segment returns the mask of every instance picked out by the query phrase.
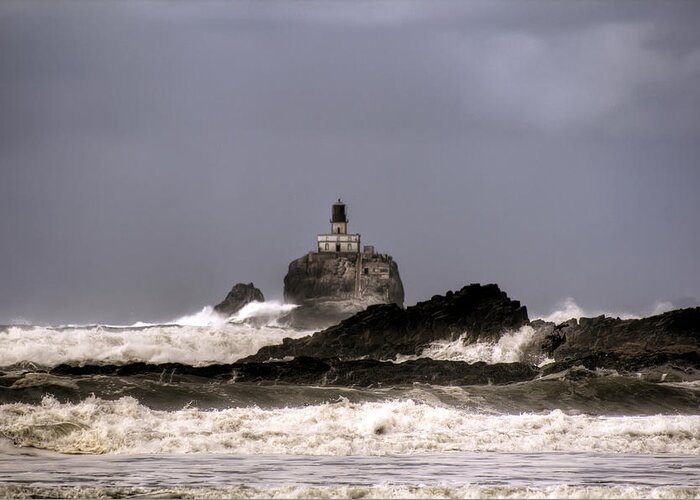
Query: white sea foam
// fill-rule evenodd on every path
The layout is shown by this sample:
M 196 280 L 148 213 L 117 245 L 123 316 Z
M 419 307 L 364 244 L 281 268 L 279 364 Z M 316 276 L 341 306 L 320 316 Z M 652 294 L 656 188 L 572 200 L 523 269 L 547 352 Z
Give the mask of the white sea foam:
M 541 351 L 540 344 L 542 340 L 537 338 L 536 331 L 531 327 L 526 325 L 515 331 L 504 333 L 497 342 L 490 342 L 482 341 L 466 344 L 464 334 L 454 341 L 446 340 L 433 342 L 417 356 L 410 356 L 398 355 L 395 361 L 400 362 L 420 358 L 429 358 L 437 360 L 462 361 L 470 363 L 485 362 L 490 364 L 497 363 L 524 362 L 536 364 L 541 364 L 552 361 Z
M 152 410 L 130 397 L 109 401 L 91 397 L 77 404 L 62 403 L 47 395 L 39 406 L 17 403 L 0 406 L 0 433 L 18 446 L 29 446 L 67 453 L 161 454 L 166 453 L 298 454 L 309 455 L 370 455 L 488 451 L 533 453 L 558 451 L 660 454 L 700 454 L 700 416 L 665 416 L 597 417 L 582 415 L 568 415 L 558 410 L 545 414 L 502 415 L 498 416 L 469 413 L 459 409 L 418 403 L 411 400 L 353 403 L 341 398 L 338 402 L 297 408 L 265 409 L 250 407 L 211 411 L 188 408 L 172 412 Z
M 215 363 L 229 363 L 255 353 L 263 346 L 280 343 L 284 337 L 300 337 L 312 333 L 275 327 L 277 318 L 294 307 L 273 302 L 248 305 L 232 318 L 224 318 L 216 314 L 209 305 L 198 313 L 180 318 L 170 324 L 149 326 L 113 327 L 98 325 L 53 328 L 36 326 L 32 328 L 13 326 L 0 333 L 0 367 L 26 362 L 48 367 L 63 363 L 82 364 L 124 364 L 138 361 L 155 363 L 176 362 L 197 366 Z

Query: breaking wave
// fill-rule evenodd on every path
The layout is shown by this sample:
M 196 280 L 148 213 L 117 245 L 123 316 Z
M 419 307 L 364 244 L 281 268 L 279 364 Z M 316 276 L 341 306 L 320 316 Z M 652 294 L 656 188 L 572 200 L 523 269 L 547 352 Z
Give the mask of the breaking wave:
M 16 446 L 41 448 L 63 453 L 124 454 L 211 453 L 243 454 L 367 455 L 461 452 L 595 452 L 697 455 L 700 451 L 700 416 L 633 416 L 619 417 L 572 415 L 556 410 L 544 414 L 490 415 L 470 413 L 459 409 L 414 402 L 410 399 L 378 402 L 351 403 L 344 397 L 335 402 L 302 407 L 266 409 L 248 407 L 209 411 L 188 407 L 173 412 L 152 410 L 129 396 L 111 401 L 90 397 L 77 404 L 62 403 L 47 395 L 38 406 L 21 403 L 0 405 L 0 433 Z
M 542 339 L 538 338 L 537 332 L 531 327 L 526 325 L 516 331 L 504 333 L 497 342 L 479 341 L 468 345 L 464 334 L 454 341 L 446 340 L 433 342 L 417 356 L 411 356 L 397 355 L 396 361 L 401 362 L 419 358 L 430 358 L 436 360 L 463 361 L 468 363 L 485 362 L 490 364 L 499 363 L 524 362 L 534 364 L 542 364 L 553 361 L 542 352 L 540 345 Z
M 282 316 L 294 309 L 298 305 L 290 304 L 283 304 L 278 301 L 268 301 L 264 302 L 252 302 L 246 305 L 239 311 L 235 314 L 229 317 L 223 316 L 214 311 L 213 307 L 209 305 L 205 306 L 202 310 L 194 314 L 184 316 L 167 323 L 183 326 L 219 326 L 229 323 L 240 323 L 251 322 L 258 326 L 263 325 L 278 326 L 277 320 Z
M 186 315 L 165 323 L 166 325 L 189 326 L 220 326 L 224 325 L 228 322 L 228 318 L 219 314 L 214 311 L 212 306 L 208 305 L 198 312 L 190 315 Z M 159 326 L 156 324 L 151 324 L 139 322 L 131 326 Z
M 136 362 L 160 363 L 175 362 L 197 366 L 218 363 L 229 363 L 256 353 L 262 346 L 280 343 L 284 337 L 302 337 L 312 332 L 283 329 L 277 325 L 277 320 L 296 306 L 281 304 L 277 302 L 250 303 L 237 314 L 229 318 L 219 316 L 209 305 L 196 314 L 180 317 L 171 323 L 156 325 L 140 323 L 130 326 L 117 326 L 95 325 L 53 327 L 33 326 L 9 326 L 0 332 L 0 368 L 25 363 L 30 363 L 44 367 L 52 367 L 62 363 L 77 364 L 126 364 Z

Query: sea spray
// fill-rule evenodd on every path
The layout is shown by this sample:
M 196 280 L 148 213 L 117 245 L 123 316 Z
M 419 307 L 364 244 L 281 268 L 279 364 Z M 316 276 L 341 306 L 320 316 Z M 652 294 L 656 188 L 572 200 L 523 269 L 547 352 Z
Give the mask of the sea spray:
M 229 322 L 242 323 L 248 322 L 254 325 L 263 326 L 261 325 L 275 326 L 279 326 L 279 319 L 294 309 L 299 306 L 292 304 L 283 304 L 277 301 L 268 301 L 264 302 L 252 302 L 248 304 L 235 314 L 229 318 Z
M 564 322 L 571 319 L 578 319 L 582 317 L 596 317 L 602 315 L 610 317 L 618 317 L 622 319 L 639 319 L 645 315 L 634 314 L 626 312 L 621 312 L 597 310 L 585 310 L 577 304 L 573 297 L 568 297 L 559 303 L 556 310 L 546 315 L 536 317 L 539 319 L 557 324 Z M 658 314 L 670 310 L 666 304 L 663 305 L 663 311 L 657 302 L 655 309 L 651 314 Z
M 621 311 L 609 311 L 598 309 L 590 310 L 586 310 L 579 306 L 573 297 L 568 297 L 559 302 L 556 309 L 548 314 L 542 315 L 536 315 L 535 318 L 554 323 L 559 324 L 570 319 L 578 319 L 582 317 L 596 317 L 602 315 L 609 317 L 624 319 L 637 319 L 662 314 L 677 309 L 688 307 L 694 307 L 700 305 L 700 301 L 695 298 L 689 298 L 681 300 L 676 304 L 669 301 L 657 301 L 650 307 L 639 313 L 632 313 Z

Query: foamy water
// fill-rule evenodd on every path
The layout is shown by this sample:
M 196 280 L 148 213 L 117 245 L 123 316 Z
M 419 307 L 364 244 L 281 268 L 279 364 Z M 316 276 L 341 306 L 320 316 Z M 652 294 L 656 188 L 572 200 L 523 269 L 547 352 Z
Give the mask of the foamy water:
M 592 498 L 691 498 L 700 491 L 699 458 L 686 455 L 659 456 L 564 453 L 525 454 L 509 453 L 408 455 L 373 457 L 282 456 L 278 455 L 150 455 L 56 456 L 31 452 L 22 456 L 22 465 L 18 464 L 16 456 L 0 457 L 0 497 L 74 497 L 241 498 L 476 498 L 486 497 L 527 498 L 563 497 Z
M 0 405 L 0 433 L 17 446 L 28 446 L 66 453 L 132 454 L 195 453 L 331 455 L 375 455 L 458 452 L 603 452 L 657 454 L 700 454 L 700 416 L 674 416 L 595 417 L 584 415 L 568 415 L 558 410 L 544 414 L 494 415 L 473 414 L 456 408 L 417 403 L 412 400 L 352 403 L 342 398 L 336 402 L 297 408 L 265 409 L 249 407 L 210 411 L 188 408 L 172 412 L 151 410 L 130 396 L 113 401 L 91 397 L 77 404 L 62 403 L 47 395 L 39 407 L 21 403 Z
M 198 313 L 175 320 L 171 324 L 143 326 L 127 326 L 121 327 L 96 325 L 80 326 L 46 327 L 37 326 L 30 328 L 14 326 L 0 332 L 0 367 L 26 362 L 45 367 L 52 367 L 62 363 L 81 364 L 125 364 L 133 362 L 165 363 L 175 362 L 197 366 L 215 363 L 229 363 L 256 353 L 262 346 L 280 343 L 285 336 L 294 338 L 308 335 L 312 332 L 284 329 L 276 326 L 276 320 L 296 306 L 281 304 L 277 302 L 250 303 L 230 319 L 217 314 L 208 306 Z
M 299 499 L 318 498 L 341 499 L 345 498 L 360 499 L 441 499 L 448 498 L 471 499 L 496 498 L 509 499 L 558 499 L 565 498 L 588 499 L 695 499 L 700 497 L 700 487 L 665 486 L 661 487 L 556 485 L 540 487 L 524 486 L 459 486 L 438 484 L 432 485 L 326 486 L 290 486 L 273 488 L 255 487 L 245 485 L 217 488 L 179 488 L 175 487 L 147 488 L 138 487 L 126 488 L 80 486 L 76 487 L 36 487 L 13 485 L 0 485 L 0 496 L 7 498 L 158 498 L 266 499 Z

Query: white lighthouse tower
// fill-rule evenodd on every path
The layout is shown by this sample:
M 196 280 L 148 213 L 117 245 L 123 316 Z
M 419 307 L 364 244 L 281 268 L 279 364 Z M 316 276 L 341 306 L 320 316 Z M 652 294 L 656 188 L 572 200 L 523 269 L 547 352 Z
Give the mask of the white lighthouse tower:
M 317 235 L 317 247 L 319 253 L 359 253 L 360 245 L 360 234 L 347 234 L 348 219 L 346 213 L 345 205 L 340 199 L 332 205 L 331 229 L 331 233 L 321 234 Z

